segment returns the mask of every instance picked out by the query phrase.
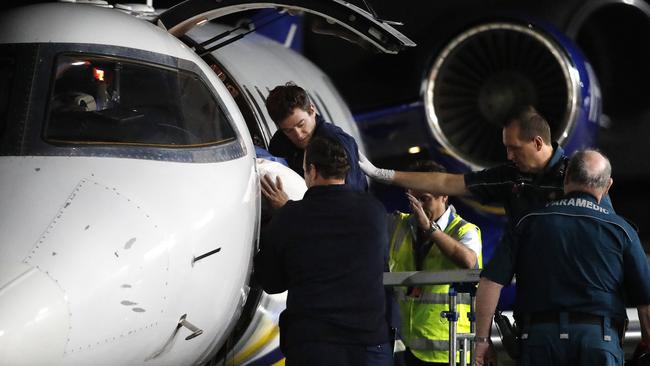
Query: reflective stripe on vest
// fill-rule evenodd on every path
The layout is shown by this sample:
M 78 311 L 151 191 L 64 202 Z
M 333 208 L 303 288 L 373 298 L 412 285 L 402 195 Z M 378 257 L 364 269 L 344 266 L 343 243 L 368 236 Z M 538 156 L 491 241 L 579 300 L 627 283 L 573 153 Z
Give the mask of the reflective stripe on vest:
M 424 338 L 411 338 L 409 341 L 409 348 L 418 350 L 427 351 L 448 351 L 449 347 L 449 340 L 432 340 Z
M 406 220 L 394 219 L 398 221 L 395 228 L 397 230 L 393 238 L 392 242 L 395 247 L 391 248 L 393 252 L 398 252 L 405 241 L 407 235 L 411 234 L 415 238 L 415 234 L 412 230 L 412 226 L 408 221 L 410 220 Z
M 460 236 L 459 234 L 461 230 L 462 229 L 468 224 L 469 224 L 467 221 L 462 218 L 458 219 L 452 228 L 448 228 L 448 229 L 444 231 L 451 237 L 454 238 L 459 238 Z M 453 221 L 448 224 L 453 224 Z
M 395 288 L 395 296 L 398 301 L 406 301 L 407 299 L 415 303 L 428 304 L 448 304 L 449 300 L 449 295 L 444 293 L 433 293 L 427 292 L 423 293 L 418 297 L 412 297 L 406 296 L 406 290 L 403 288 Z M 458 293 L 457 296 L 457 304 L 462 304 L 471 305 L 471 298 L 470 294 L 466 293 Z

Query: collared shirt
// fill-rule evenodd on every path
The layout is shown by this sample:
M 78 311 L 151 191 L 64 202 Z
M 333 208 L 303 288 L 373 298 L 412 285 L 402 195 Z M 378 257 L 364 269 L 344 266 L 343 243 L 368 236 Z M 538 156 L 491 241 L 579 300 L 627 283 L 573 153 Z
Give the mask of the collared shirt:
M 522 173 L 513 162 L 476 172 L 465 173 L 465 183 L 468 190 L 483 203 L 490 204 L 500 204 L 504 206 L 507 215 L 511 224 L 515 223 L 528 212 L 543 207 L 548 202 L 563 196 L 563 182 L 568 158 L 564 155 L 564 151 L 557 143 L 553 143 L 553 153 L 550 160 L 542 171 L 538 173 Z
M 574 311 L 614 317 L 621 319 L 625 316 L 624 292 L 632 306 L 650 303 L 650 267 L 635 230 L 623 219 L 614 213 L 606 206 L 598 204 L 595 198 L 589 194 L 574 192 L 559 200 L 551 202 L 545 208 L 525 215 L 498 247 L 494 256 L 481 275 L 495 282 L 507 286 L 515 275 L 517 279 L 517 297 L 514 310 L 518 314 L 549 311 Z
M 321 115 L 316 115 L 316 125 L 313 136 L 320 136 L 335 139 L 342 144 L 348 157 L 348 161 L 350 168 L 346 176 L 346 185 L 350 185 L 354 190 L 367 192 L 368 186 L 367 179 L 365 175 L 361 170 L 359 166 L 359 157 L 358 146 L 353 137 L 348 134 L 339 127 L 331 123 L 325 122 Z M 295 146 L 282 131 L 278 129 L 271 139 L 269 146 L 269 152 L 275 156 L 281 157 L 287 160 L 289 167 L 301 176 L 304 176 L 303 166 L 304 154 L 304 150 Z

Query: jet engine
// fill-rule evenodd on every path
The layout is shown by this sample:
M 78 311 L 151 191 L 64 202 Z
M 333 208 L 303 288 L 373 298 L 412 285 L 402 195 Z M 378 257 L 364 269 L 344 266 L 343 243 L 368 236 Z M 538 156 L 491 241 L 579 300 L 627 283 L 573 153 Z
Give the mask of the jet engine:
M 547 119 L 551 125 L 553 139 L 568 147 L 589 146 L 595 142 L 600 112 L 600 94 L 598 83 L 591 67 L 574 43 L 558 32 L 530 23 L 505 21 L 479 24 L 464 31 L 449 42 L 438 55 L 428 73 L 424 85 L 423 95 L 427 121 L 435 140 L 460 162 L 472 168 L 488 167 L 504 161 L 505 150 L 501 142 L 502 125 L 517 105 L 534 105 Z

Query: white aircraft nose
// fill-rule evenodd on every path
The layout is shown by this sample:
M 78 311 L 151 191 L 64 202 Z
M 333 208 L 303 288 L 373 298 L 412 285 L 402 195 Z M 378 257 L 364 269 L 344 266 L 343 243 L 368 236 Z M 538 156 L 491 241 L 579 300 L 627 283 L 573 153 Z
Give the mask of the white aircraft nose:
M 0 360 L 3 365 L 56 365 L 61 363 L 68 336 L 70 324 L 70 316 L 65 296 L 59 286 L 47 274 L 42 272 L 37 268 L 22 263 L 14 265 L 4 266 L 0 271 Z

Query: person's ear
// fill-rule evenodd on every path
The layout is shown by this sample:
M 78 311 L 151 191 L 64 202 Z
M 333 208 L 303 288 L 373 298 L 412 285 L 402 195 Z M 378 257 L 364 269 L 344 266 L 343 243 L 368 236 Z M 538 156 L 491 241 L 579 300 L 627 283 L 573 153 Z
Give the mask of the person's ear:
M 315 165 L 310 163 L 306 167 L 305 173 L 313 180 L 316 176 L 317 175 L 317 171 Z
M 536 136 L 533 140 L 535 147 L 537 151 L 541 151 L 544 144 L 544 141 L 541 136 Z
M 315 108 L 314 104 L 310 104 L 308 108 L 308 113 L 310 116 L 315 114 L 316 109 Z
M 603 196 L 607 194 L 613 183 L 613 179 L 611 178 L 610 177 L 609 182 L 606 188 L 603 193 Z

